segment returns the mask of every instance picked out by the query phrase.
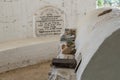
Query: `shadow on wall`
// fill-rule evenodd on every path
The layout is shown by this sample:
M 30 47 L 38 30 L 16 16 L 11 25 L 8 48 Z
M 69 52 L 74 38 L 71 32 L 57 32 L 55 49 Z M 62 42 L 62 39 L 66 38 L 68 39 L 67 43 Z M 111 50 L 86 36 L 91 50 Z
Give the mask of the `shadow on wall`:
M 120 80 L 120 75 L 119 77 L 120 71 L 119 69 L 120 65 L 120 61 L 119 63 L 120 59 L 120 29 L 118 30 L 111 35 L 111 36 L 106 39 L 100 47 L 92 58 L 88 65 L 87 66 L 82 76 L 82 79 L 80 80 Z

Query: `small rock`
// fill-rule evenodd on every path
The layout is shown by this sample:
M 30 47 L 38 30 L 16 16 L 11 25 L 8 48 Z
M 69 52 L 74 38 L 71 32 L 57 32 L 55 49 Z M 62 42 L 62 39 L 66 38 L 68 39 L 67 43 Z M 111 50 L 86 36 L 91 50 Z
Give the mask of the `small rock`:
M 73 50 L 69 47 L 65 47 L 62 51 L 63 54 L 70 54 L 72 51 Z

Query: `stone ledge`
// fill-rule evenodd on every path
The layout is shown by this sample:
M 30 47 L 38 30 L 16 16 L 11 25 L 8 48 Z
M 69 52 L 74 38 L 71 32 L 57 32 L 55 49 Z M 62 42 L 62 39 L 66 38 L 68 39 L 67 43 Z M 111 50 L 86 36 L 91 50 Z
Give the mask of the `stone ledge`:
M 0 44 L 0 73 L 6 71 L 17 68 L 24 67 L 26 66 L 35 64 L 40 63 L 45 61 L 50 60 L 58 54 L 56 54 L 57 52 L 58 46 L 59 40 L 58 40 L 55 38 L 47 39 L 49 38 L 41 38 L 43 39 L 37 38 L 31 38 L 33 39 L 28 39 L 20 40 L 12 41 L 1 43 Z

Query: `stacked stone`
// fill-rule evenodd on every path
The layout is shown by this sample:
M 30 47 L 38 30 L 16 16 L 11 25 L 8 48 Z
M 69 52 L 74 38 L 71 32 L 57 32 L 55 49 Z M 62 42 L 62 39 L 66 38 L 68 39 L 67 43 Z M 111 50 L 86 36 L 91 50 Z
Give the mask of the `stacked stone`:
M 61 43 L 63 43 L 63 42 L 67 44 L 62 44 L 61 48 L 62 46 L 62 54 L 69 55 L 74 55 L 76 51 L 75 48 L 75 42 L 76 34 L 76 30 L 74 29 L 65 29 L 65 33 L 62 35 L 61 39 Z
M 65 29 L 65 31 L 63 35 L 61 36 L 60 43 L 60 52 L 59 50 L 57 58 L 54 58 L 52 62 L 52 68 L 49 75 L 49 80 L 77 80 L 75 79 L 76 77 L 75 72 L 75 68 L 77 64 L 77 63 L 74 56 L 76 52 L 75 46 L 76 30 L 74 29 Z

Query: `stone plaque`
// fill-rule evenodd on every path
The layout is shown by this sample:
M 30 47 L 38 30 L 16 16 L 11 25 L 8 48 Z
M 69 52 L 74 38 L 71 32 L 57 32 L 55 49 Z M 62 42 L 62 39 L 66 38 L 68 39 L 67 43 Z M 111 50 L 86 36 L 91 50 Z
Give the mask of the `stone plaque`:
M 51 35 L 60 35 L 64 27 L 64 12 L 57 8 L 53 7 L 46 7 L 42 8 L 36 15 L 35 13 L 35 32 L 37 37 Z

